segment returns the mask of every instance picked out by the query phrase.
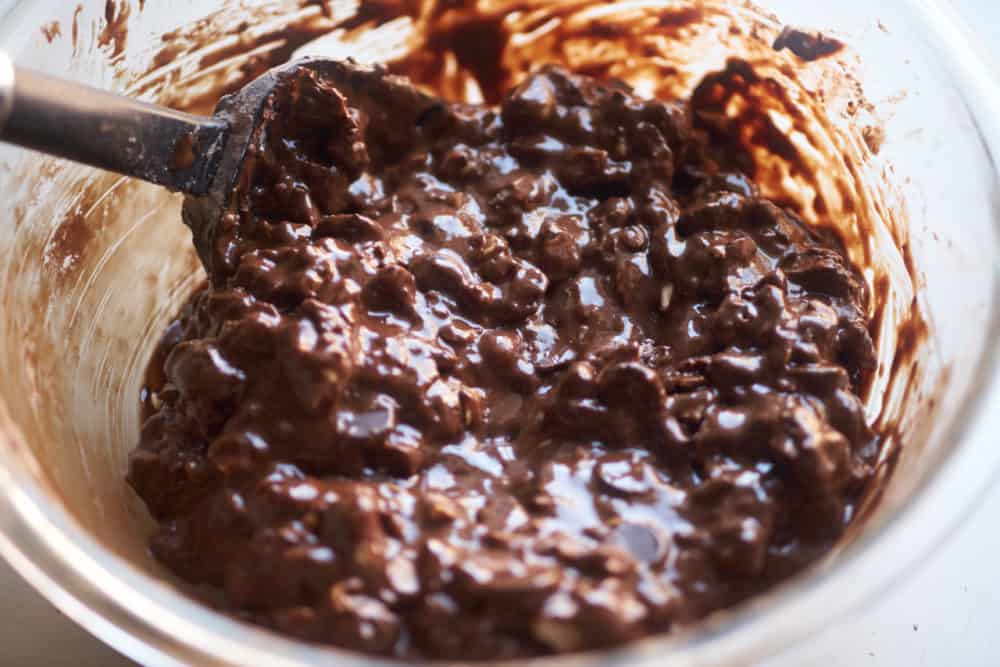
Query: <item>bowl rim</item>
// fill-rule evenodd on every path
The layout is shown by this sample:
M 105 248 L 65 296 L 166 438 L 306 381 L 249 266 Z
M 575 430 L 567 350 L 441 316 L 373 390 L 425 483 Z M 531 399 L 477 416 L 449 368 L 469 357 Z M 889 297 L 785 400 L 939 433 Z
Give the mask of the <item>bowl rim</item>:
M 930 454 L 931 464 L 908 495 L 866 523 L 836 557 L 754 599 L 677 635 L 649 638 L 609 651 L 484 664 L 509 665 L 658 664 L 667 656 L 671 665 L 737 665 L 764 658 L 794 645 L 881 592 L 917 567 L 924 555 L 959 528 L 1000 467 L 1000 448 L 993 447 L 993 434 L 1000 432 L 1000 348 L 986 345 L 980 356 L 976 377 L 966 393 L 969 398 L 940 437 L 951 443 Z M 400 661 L 382 659 L 300 642 L 215 612 L 111 552 L 90 535 L 62 505 L 47 499 L 46 484 L 38 479 L 22 435 L 0 397 L 0 553 L 16 571 L 55 606 L 95 636 L 132 659 L 148 665 L 264 665 L 282 667 L 333 663 L 341 665 L 399 665 Z M 930 34 L 945 45 L 942 55 L 964 97 L 986 111 L 973 115 L 984 150 L 992 161 L 994 189 L 1000 182 L 1000 85 L 990 70 L 985 48 L 951 6 L 939 0 L 907 0 Z M 1000 340 L 1000 259 L 993 259 L 989 325 L 986 340 Z M 1000 255 L 1000 202 L 994 212 L 993 257 Z M 932 511 L 934 520 L 923 520 Z

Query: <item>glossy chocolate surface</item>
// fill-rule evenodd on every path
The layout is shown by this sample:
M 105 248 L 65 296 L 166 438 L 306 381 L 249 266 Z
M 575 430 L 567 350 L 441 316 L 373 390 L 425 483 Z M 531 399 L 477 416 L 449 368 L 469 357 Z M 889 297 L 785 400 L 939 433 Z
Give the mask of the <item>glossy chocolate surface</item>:
M 345 86 L 307 76 L 289 77 L 275 99 L 225 223 L 210 241 L 209 285 L 197 293 L 167 334 L 153 364 L 147 420 L 128 477 L 161 526 L 151 545 L 156 556 L 182 578 L 221 589 L 227 610 L 304 639 L 387 656 L 436 659 L 513 658 L 599 648 L 682 627 L 771 586 L 828 552 L 847 526 L 871 476 L 879 441 L 868 429 L 859 397 L 875 365 L 863 282 L 834 238 L 819 238 L 790 211 L 763 199 L 731 150 L 694 127 L 734 77 L 713 74 L 687 103 L 640 99 L 626 87 L 544 67 L 507 94 L 498 107 L 446 103 L 417 93 L 382 70 L 360 72 Z

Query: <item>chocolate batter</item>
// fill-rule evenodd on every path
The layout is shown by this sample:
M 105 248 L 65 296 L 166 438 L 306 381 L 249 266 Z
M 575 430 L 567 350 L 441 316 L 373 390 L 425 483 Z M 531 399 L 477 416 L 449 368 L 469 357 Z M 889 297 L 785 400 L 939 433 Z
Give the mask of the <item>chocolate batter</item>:
M 737 171 L 741 158 L 692 127 L 697 105 L 713 101 L 711 76 L 688 104 L 642 100 L 623 85 L 603 83 L 547 66 L 508 93 L 498 108 L 446 103 L 425 97 L 378 69 L 337 87 L 306 74 L 288 78 L 275 96 L 229 213 L 203 251 L 210 277 L 169 330 L 152 365 L 147 418 L 128 478 L 160 524 L 152 552 L 184 580 L 221 589 L 228 610 L 297 637 L 370 653 L 412 659 L 498 659 L 595 649 L 683 627 L 776 584 L 828 551 L 851 521 L 870 480 L 879 442 L 866 425 L 860 399 L 875 365 L 864 284 L 835 239 L 816 236 L 790 211 L 761 198 L 752 180 Z

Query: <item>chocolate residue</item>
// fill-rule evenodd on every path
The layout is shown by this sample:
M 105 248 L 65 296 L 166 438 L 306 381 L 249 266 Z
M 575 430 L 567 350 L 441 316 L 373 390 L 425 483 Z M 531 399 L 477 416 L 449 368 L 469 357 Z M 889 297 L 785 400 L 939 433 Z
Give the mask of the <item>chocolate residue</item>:
M 128 22 L 131 12 L 131 7 L 128 0 L 106 0 L 103 26 L 98 37 L 98 44 L 103 47 L 111 46 L 110 53 L 111 57 L 117 57 L 124 53 L 127 44 L 128 34 Z
M 72 42 L 74 55 L 78 54 L 79 46 L 79 19 L 84 9 L 83 4 L 79 4 L 75 7 L 72 24 Z
M 59 225 L 46 246 L 44 251 L 46 262 L 53 266 L 55 274 L 63 278 L 73 273 L 83 256 L 94 235 L 93 231 L 87 223 L 86 212 L 93 201 L 85 196 L 67 215 Z
M 818 32 L 809 32 L 789 26 L 785 28 L 773 43 L 773 47 L 777 52 L 787 48 L 804 61 L 814 61 L 840 52 L 844 47 L 843 42 Z
M 128 88 L 128 95 L 139 96 L 158 91 L 160 103 L 180 110 L 209 115 L 220 97 L 236 91 L 271 68 L 288 60 L 296 49 L 310 41 L 336 28 L 337 24 L 324 17 L 326 4 L 302 0 L 300 9 L 293 11 L 263 7 L 252 32 L 245 7 L 228 8 L 189 25 L 161 36 L 162 47 L 154 54 L 152 69 Z M 194 78 L 187 80 L 180 78 L 186 69 L 195 70 Z M 240 56 L 253 49 L 255 56 L 240 60 Z M 277 15 L 283 15 L 284 21 L 275 20 Z M 270 26 L 269 30 L 262 29 L 261 25 Z
M 620 50 L 622 60 L 629 53 L 648 51 L 657 38 L 677 39 L 687 30 L 718 14 L 720 8 L 704 6 L 675 9 L 661 8 L 638 15 L 635 21 L 621 23 L 575 19 L 592 3 L 574 2 L 548 7 L 540 17 L 531 3 L 501 3 L 476 12 L 447 2 L 428 2 L 419 14 L 415 46 L 409 56 L 389 62 L 390 69 L 454 101 L 468 99 L 470 83 L 474 85 L 479 97 L 488 103 L 497 103 L 509 88 L 541 62 L 562 63 L 580 73 L 604 79 L 614 78 L 620 73 L 613 71 L 623 63 L 613 53 Z M 370 9 L 367 14 L 368 22 L 358 29 L 363 30 L 414 12 L 413 5 L 391 5 L 380 16 Z M 515 51 L 510 48 L 511 37 L 547 27 L 538 43 Z M 667 65 L 658 71 L 659 77 L 664 84 L 678 73 Z M 591 51 L 590 57 L 581 60 L 580 52 Z M 557 44 L 550 53 L 545 51 Z
M 784 89 L 773 80 L 763 80 L 748 61 L 730 59 L 725 70 L 707 76 L 692 94 L 693 113 L 697 125 L 713 135 L 713 148 L 719 148 L 721 156 L 734 163 L 735 167 L 754 176 L 759 176 L 754 153 L 761 150 L 779 157 L 794 171 L 808 172 L 810 166 L 792 142 L 790 134 L 779 129 L 768 111 L 777 106 L 782 112 L 790 109 Z
M 926 348 L 931 342 L 931 331 L 926 320 L 922 315 L 923 309 L 919 300 L 915 297 L 910 304 L 909 314 L 895 329 L 895 347 L 885 395 L 903 400 L 919 401 L 928 413 L 933 414 L 936 407 L 937 395 L 921 396 L 920 389 Z M 888 482 L 906 452 L 902 445 L 922 436 L 895 419 L 887 418 L 883 413 L 874 426 L 881 432 L 884 442 L 880 458 L 875 468 L 870 491 L 857 508 L 856 521 L 845 537 L 853 537 L 876 510 L 886 491 Z M 951 371 L 946 367 L 941 373 L 939 380 L 941 386 L 947 385 Z M 871 330 L 875 332 L 882 322 L 872 320 Z M 906 253 L 907 266 L 913 267 L 912 258 Z M 927 424 L 918 424 L 918 428 L 927 428 Z M 883 300 L 888 291 L 882 290 Z M 884 308 L 880 313 L 880 317 L 885 315 Z
M 681 28 L 704 21 L 705 9 L 701 7 L 694 6 L 679 9 L 679 10 L 666 9 L 660 13 L 658 24 L 663 27 Z
M 170 161 L 170 168 L 174 170 L 184 170 L 188 169 L 194 164 L 196 159 L 195 148 L 195 134 L 192 132 L 181 136 L 176 143 Z
M 872 154 L 876 155 L 880 152 L 882 145 L 885 140 L 885 129 L 880 125 L 869 125 L 862 128 L 862 135 L 865 142 Z
M 59 21 L 52 21 L 42 25 L 42 32 L 44 37 L 48 43 L 52 43 L 56 37 L 61 36 L 61 26 Z

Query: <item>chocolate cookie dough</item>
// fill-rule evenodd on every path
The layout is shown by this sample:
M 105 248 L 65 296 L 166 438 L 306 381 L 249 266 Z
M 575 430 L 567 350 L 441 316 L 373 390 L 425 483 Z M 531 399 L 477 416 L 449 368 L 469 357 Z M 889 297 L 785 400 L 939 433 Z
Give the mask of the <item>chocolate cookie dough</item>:
M 875 365 L 864 284 L 834 238 L 822 238 L 781 206 L 763 199 L 752 181 L 733 168 L 740 160 L 693 128 L 691 104 L 641 99 L 628 88 L 545 67 L 508 93 L 499 108 L 440 102 L 417 93 L 382 70 L 358 71 L 348 84 L 336 86 L 309 73 L 289 77 L 278 90 L 227 216 L 200 249 L 211 278 L 172 324 L 151 367 L 146 421 L 127 476 L 160 525 L 151 545 L 154 555 L 184 580 L 220 589 L 225 608 L 250 621 L 305 639 L 374 654 L 413 659 L 488 659 L 525 657 L 600 648 L 689 625 L 782 581 L 829 550 L 846 529 L 868 485 L 880 441 L 866 426 L 861 399 Z

